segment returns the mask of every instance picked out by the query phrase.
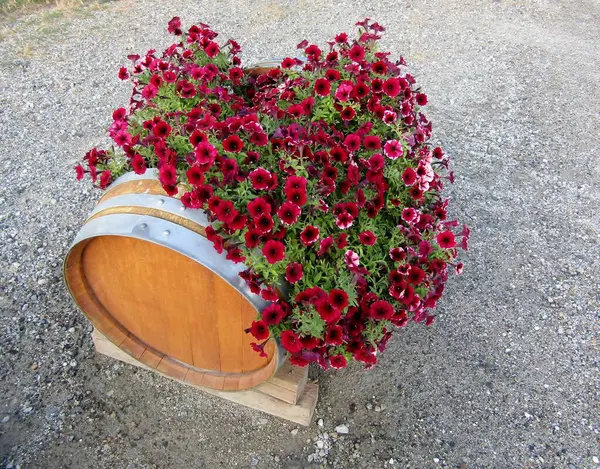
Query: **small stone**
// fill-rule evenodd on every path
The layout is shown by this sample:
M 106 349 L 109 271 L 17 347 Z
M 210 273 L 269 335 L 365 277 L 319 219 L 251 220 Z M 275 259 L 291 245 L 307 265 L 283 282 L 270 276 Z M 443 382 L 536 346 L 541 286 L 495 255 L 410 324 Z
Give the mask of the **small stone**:
M 326 453 L 325 449 L 321 449 L 320 451 L 319 449 L 318 455 L 322 457 L 326 456 L 327 455 L 327 451 Z
M 39 279 L 37 283 L 40 285 L 45 285 L 47 283 L 47 279 Z
M 274 456 L 274 461 L 276 462 L 280 462 L 280 460 L 279 456 L 275 455 L 277 456 Z
M 253 466 L 254 467 L 258 465 L 258 459 L 255 457 L 254 456 L 251 460 L 251 466 Z
M 381 412 L 382 409 L 381 408 L 379 405 L 376 405 L 374 410 L 376 411 L 374 412 Z
M 600 465 L 600 460 L 597 456 L 593 456 L 592 459 L 594 463 L 598 465 L 599 463 Z
M 74 327 L 70 327 L 72 328 L 69 328 L 68 332 L 70 333 L 74 333 L 75 332 L 75 328 Z
M 262 425 L 264 425 L 268 423 L 268 420 L 265 418 L 260 418 L 259 420 L 259 424 Z
M 313 462 L 315 455 L 313 454 L 309 454 L 307 458 L 308 462 Z
M 349 433 L 349 429 L 348 426 L 344 425 L 338 425 L 335 429 L 335 431 L 339 434 L 347 434 Z
M 69 364 L 71 367 L 75 367 L 77 366 L 77 362 L 76 360 L 72 360 Z
M 368 403 L 367 402 L 366 407 L 368 410 L 372 410 L 373 407 L 371 403 Z
M 395 464 L 395 461 L 392 457 L 389 461 L 390 466 L 391 465 Z
M 439 463 L 439 459 L 437 458 L 433 458 L 434 463 Z
M 292 432 L 290 432 L 292 436 L 296 436 L 297 435 L 299 430 L 297 428 L 292 430 L 290 431 Z
M 323 448 L 324 446 L 324 442 L 322 440 L 318 440 L 316 443 L 317 447 L 319 448 Z
M 32 410 L 32 407 L 27 407 L 23 409 L 23 412 L 27 414 L 32 412 L 33 408 Z
M 10 420 L 10 416 L 4 416 L 2 419 L 2 423 L 6 423 Z
M 318 426 L 322 427 L 324 426 L 324 422 L 323 419 L 319 419 L 318 422 Z

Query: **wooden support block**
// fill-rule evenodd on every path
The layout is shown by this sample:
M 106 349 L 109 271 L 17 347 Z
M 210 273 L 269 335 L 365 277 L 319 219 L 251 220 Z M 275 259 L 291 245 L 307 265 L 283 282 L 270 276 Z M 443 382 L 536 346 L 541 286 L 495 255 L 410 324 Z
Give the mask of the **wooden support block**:
M 137 367 L 152 371 L 173 380 L 227 400 L 309 427 L 315 409 L 318 397 L 318 385 L 308 381 L 308 367 L 299 368 L 293 366 L 286 362 L 274 376 L 267 381 L 252 389 L 242 391 L 230 392 L 203 387 L 168 376 L 162 373 L 158 369 L 154 369 L 137 360 L 111 342 L 95 328 L 92 335 L 96 350 L 99 353 Z

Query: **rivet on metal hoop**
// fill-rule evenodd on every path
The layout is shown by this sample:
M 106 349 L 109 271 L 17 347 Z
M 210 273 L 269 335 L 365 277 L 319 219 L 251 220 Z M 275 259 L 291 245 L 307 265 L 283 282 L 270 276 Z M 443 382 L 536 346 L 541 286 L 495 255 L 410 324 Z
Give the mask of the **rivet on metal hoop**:
M 186 209 L 186 207 L 185 206 L 181 206 L 180 209 L 180 211 L 185 211 Z
M 163 205 L 165 203 L 164 199 L 159 199 L 157 203 L 160 205 Z
M 167 237 L 168 236 L 170 235 L 170 231 L 169 230 L 165 230 L 164 232 L 163 230 L 163 235 Z
M 145 223 L 141 223 L 143 224 L 140 224 L 140 228 L 143 229 L 145 229 L 149 226 Z

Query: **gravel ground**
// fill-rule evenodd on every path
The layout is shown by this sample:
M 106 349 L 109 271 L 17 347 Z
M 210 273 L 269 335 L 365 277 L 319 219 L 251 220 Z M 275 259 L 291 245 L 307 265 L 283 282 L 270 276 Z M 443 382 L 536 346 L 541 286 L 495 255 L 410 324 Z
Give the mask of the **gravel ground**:
M 0 44 L 0 307 L 1 311 L 0 460 L 4 467 L 143 468 L 313 467 L 360 468 L 599 468 L 600 412 L 599 408 L 600 212 L 599 136 L 600 4 L 593 0 L 568 1 L 524 0 L 437 2 L 422 0 L 361 2 L 236 0 L 209 2 L 123 1 L 75 11 L 48 11 L 5 26 Z M 67 248 L 100 194 L 74 180 L 73 165 L 90 146 L 108 143 L 104 135 L 112 109 L 126 103 L 129 89 L 115 78 L 127 54 L 166 46 L 165 25 L 176 14 L 186 22 L 203 21 L 242 43 L 247 61 L 291 54 L 302 37 L 321 42 L 368 15 L 389 27 L 383 45 L 398 55 L 404 54 L 428 95 L 436 138 L 453 157 L 457 179 L 450 191 L 455 215 L 471 226 L 473 234 L 464 276 L 452 277 L 435 327 L 410 326 L 394 338 L 377 368 L 366 373 L 357 367 L 337 373 L 311 372 L 319 379 L 321 395 L 314 424 L 306 429 L 221 400 L 94 354 L 89 327 L 63 286 L 61 264 Z M 349 433 L 337 436 L 337 425 L 347 425 Z

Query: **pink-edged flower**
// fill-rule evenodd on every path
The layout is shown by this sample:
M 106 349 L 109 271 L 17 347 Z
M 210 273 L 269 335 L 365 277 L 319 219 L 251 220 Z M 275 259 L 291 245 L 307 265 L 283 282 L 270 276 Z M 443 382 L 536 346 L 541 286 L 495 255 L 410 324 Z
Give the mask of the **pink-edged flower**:
M 286 279 L 289 283 L 294 284 L 301 280 L 303 276 L 303 269 L 301 264 L 297 262 L 294 262 L 289 264 L 286 268 Z
M 282 222 L 288 226 L 294 224 L 298 219 L 301 213 L 301 208 L 297 205 L 293 203 L 288 201 L 283 203 L 279 209 L 277 213 Z
M 257 218 L 265 214 L 271 214 L 271 206 L 264 198 L 258 197 L 251 201 L 247 205 L 247 209 L 252 218 Z
M 454 248 L 456 245 L 455 237 L 452 231 L 447 230 L 438 234 L 436 238 L 437 242 L 441 248 L 447 249 Z
M 425 240 L 424 240 L 419 243 L 418 248 L 419 246 L 419 255 L 424 257 L 428 256 L 432 251 L 433 253 L 433 248 L 429 242 Z
M 243 141 L 236 135 L 232 135 L 223 141 L 223 147 L 224 151 L 234 153 L 239 153 L 242 149 L 244 145 Z
M 345 102 L 349 100 L 353 89 L 352 85 L 347 83 L 343 83 L 338 86 L 338 87 L 335 94 L 335 98 L 341 102 Z
M 300 239 L 303 244 L 308 247 L 315 243 L 318 240 L 320 232 L 318 227 L 308 225 L 303 230 L 300 235 Z
M 362 244 L 366 246 L 371 246 L 375 244 L 377 240 L 377 236 L 375 236 L 373 232 L 369 230 L 368 230 L 359 234 L 359 239 L 361 243 Z
M 329 358 L 329 362 L 332 367 L 336 369 L 341 369 L 346 367 L 347 366 L 347 362 L 346 358 L 342 355 L 335 355 L 330 357 Z
M 416 222 L 418 219 L 419 214 L 415 209 L 411 207 L 408 207 L 402 210 L 402 219 L 408 223 Z
M 396 140 L 388 140 L 384 146 L 384 152 L 387 157 L 393 160 L 397 159 L 403 155 L 403 149 L 401 143 Z
M 196 147 L 194 151 L 196 161 L 202 165 L 208 165 L 213 164 L 215 160 L 218 153 L 215 147 L 206 141 L 201 141 Z
M 406 253 L 403 248 L 398 247 L 394 248 L 393 248 L 389 251 L 389 255 L 393 262 L 399 262 L 403 261 L 406 257 Z
M 338 289 L 332 289 L 329 293 L 328 297 L 331 304 L 332 304 L 337 308 L 342 311 L 349 305 L 349 301 L 348 294 L 344 290 Z
M 342 212 L 337 216 L 336 220 L 336 224 L 339 228 L 344 229 L 350 228 L 353 225 L 354 219 L 348 212 Z
M 274 264 L 279 262 L 285 258 L 285 245 L 278 241 L 272 240 L 268 240 L 263 247 L 262 252 L 265 257 L 270 264 Z
M 348 267 L 357 268 L 358 268 L 359 264 L 359 258 L 358 254 L 351 250 L 347 250 L 344 258 L 345 262 Z
M 258 190 L 264 190 L 268 189 L 271 183 L 271 179 L 272 177 L 270 172 L 263 168 L 260 167 L 250 172 L 249 177 L 252 183 L 253 189 Z

